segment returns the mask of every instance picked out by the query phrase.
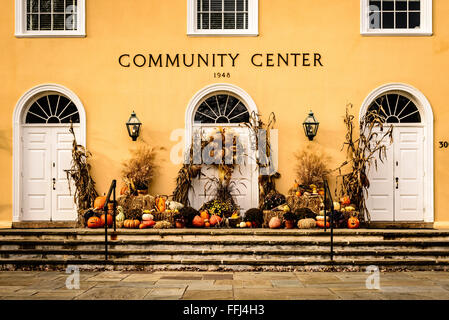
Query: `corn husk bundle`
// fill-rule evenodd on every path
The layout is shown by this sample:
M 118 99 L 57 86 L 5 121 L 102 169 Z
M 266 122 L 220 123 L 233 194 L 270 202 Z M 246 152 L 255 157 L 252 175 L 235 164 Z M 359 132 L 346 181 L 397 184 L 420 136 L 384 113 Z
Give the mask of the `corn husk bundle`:
M 164 220 L 162 221 L 157 221 L 153 228 L 156 229 L 165 229 L 172 228 L 173 224 L 171 222 Z

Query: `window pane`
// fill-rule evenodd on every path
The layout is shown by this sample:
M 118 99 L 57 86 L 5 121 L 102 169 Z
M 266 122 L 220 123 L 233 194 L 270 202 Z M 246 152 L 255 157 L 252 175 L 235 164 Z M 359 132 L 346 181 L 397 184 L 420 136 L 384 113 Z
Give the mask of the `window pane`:
M 31 0 L 31 8 L 32 12 L 38 12 L 39 8 L 39 5 L 38 0 Z
M 53 9 L 54 12 L 64 12 L 64 0 L 54 0 Z
M 222 11 L 222 0 L 210 0 L 211 4 L 211 11 Z
M 211 19 L 210 24 L 210 28 L 213 29 L 222 29 L 222 14 L 220 13 L 212 13 L 210 19 Z
M 224 29 L 235 29 L 235 13 L 224 13 Z
M 420 10 L 420 0 L 410 0 L 409 3 L 409 10 Z
M 382 16 L 383 18 L 383 28 L 387 28 L 391 29 L 394 28 L 394 12 L 383 12 Z
M 419 28 L 420 26 L 420 13 L 418 12 L 410 12 L 409 15 L 409 28 L 413 29 L 415 28 Z
M 76 24 L 76 15 L 74 14 L 66 14 L 65 17 L 65 29 L 68 30 L 75 30 L 77 29 Z
M 27 0 L 27 13 L 31 12 L 31 0 Z
M 244 11 L 244 0 L 237 0 L 237 11 Z
M 201 4 L 202 0 L 197 0 L 197 11 L 201 11 Z
M 406 11 L 407 9 L 407 0 L 397 0 L 396 3 L 396 10 L 402 10 Z
M 40 17 L 40 30 L 51 30 L 51 15 L 49 14 L 41 14 Z
M 68 0 L 66 0 L 66 5 L 65 12 L 68 13 L 73 13 L 77 12 L 77 5 L 76 1 Z
M 54 14 L 53 19 L 53 30 L 64 30 L 65 19 L 64 18 L 64 14 Z
M 378 10 L 377 12 L 370 12 L 369 17 L 369 28 L 372 29 L 380 29 L 381 27 L 381 21 L 380 16 L 381 18 L 381 14 Z
M 28 30 L 39 30 L 38 19 L 39 19 L 39 15 L 35 14 L 32 14 L 31 21 L 31 28 Z
M 235 0 L 224 0 L 224 11 L 235 11 Z
M 209 0 L 202 0 L 202 10 L 205 11 L 209 11 Z
M 403 29 L 407 28 L 407 12 L 397 12 L 396 15 L 396 28 L 399 28 Z
M 51 12 L 51 0 L 40 0 L 40 12 Z
M 383 5 L 382 10 L 385 11 L 393 11 L 394 9 L 394 1 L 392 0 L 384 0 L 383 3 Z
M 209 14 L 207 13 L 203 14 L 201 14 L 202 16 L 202 29 L 209 29 Z
M 242 13 L 237 13 L 237 29 L 244 29 L 244 14 Z
M 378 1 L 371 1 L 369 2 L 370 10 L 373 11 L 380 11 L 381 9 L 381 2 L 380 0 Z

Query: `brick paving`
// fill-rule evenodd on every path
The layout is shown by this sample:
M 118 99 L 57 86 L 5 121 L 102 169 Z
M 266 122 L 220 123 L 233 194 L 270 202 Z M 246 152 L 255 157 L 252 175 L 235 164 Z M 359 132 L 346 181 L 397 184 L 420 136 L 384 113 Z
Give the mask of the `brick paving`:
M 79 271 L 79 288 L 69 289 L 65 286 L 68 275 L 64 272 L 50 271 L 1 271 L 0 276 L 0 299 L 31 300 L 49 300 L 60 299 L 65 300 L 118 299 L 173 300 L 177 299 L 192 300 L 217 300 L 221 299 L 252 300 L 266 299 L 271 300 L 283 300 L 287 299 L 300 300 L 320 299 L 333 300 L 400 300 L 405 299 L 434 300 L 449 300 L 449 272 L 396 272 L 380 273 L 380 289 L 367 289 L 366 280 L 369 275 L 362 272 L 186 272 L 151 272 L 109 271 L 99 272 Z

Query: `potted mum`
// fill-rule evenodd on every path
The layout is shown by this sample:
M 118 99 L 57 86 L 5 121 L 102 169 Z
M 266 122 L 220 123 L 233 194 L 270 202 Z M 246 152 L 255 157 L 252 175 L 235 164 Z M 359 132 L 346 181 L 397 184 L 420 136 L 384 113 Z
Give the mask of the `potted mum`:
M 295 214 L 289 211 L 287 212 L 285 212 L 283 216 L 285 227 L 287 229 L 291 229 L 295 228 Z

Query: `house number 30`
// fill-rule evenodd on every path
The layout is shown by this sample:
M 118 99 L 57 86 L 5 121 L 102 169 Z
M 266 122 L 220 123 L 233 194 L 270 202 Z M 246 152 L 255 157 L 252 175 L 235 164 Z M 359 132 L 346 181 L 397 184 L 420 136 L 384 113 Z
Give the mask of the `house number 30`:
M 441 149 L 445 148 L 443 149 L 447 149 L 449 146 L 449 142 L 447 141 L 439 141 L 439 148 Z

